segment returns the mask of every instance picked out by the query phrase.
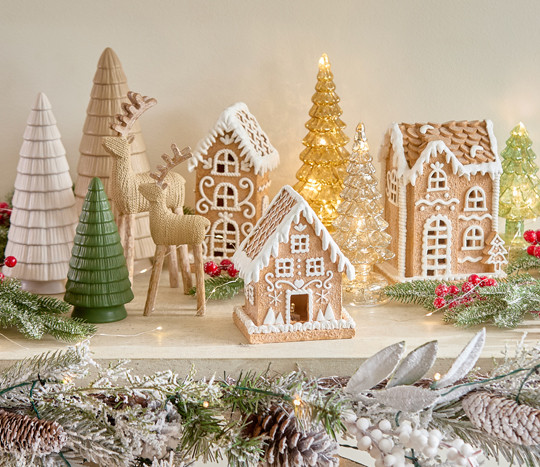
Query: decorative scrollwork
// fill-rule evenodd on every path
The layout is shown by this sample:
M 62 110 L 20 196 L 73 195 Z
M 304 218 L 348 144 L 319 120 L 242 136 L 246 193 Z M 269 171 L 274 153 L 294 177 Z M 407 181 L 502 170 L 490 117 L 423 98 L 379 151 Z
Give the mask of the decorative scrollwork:
M 199 185 L 199 193 L 201 197 L 196 204 L 196 209 L 198 213 L 203 214 L 208 213 L 212 205 L 212 202 L 207 196 L 204 189 L 207 188 L 211 188 L 214 186 L 215 182 L 213 178 L 209 176 L 205 176 L 200 180 Z
M 241 178 L 238 184 L 240 188 L 245 189 L 249 189 L 249 192 L 241 202 L 240 201 L 237 207 L 246 206 L 246 209 L 244 209 L 243 214 L 246 218 L 250 219 L 254 217 L 256 213 L 255 205 L 250 201 L 254 193 L 254 185 L 252 181 L 248 178 Z

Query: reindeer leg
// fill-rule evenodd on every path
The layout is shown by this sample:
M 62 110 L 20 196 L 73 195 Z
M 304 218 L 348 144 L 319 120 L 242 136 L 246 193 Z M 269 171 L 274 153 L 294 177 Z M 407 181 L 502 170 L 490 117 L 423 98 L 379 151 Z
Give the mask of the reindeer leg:
M 190 290 L 193 288 L 193 281 L 191 271 L 191 266 L 190 262 L 189 257 L 188 245 L 180 245 L 178 251 L 178 266 L 181 272 L 182 276 L 184 292 L 185 295 L 188 295 Z
M 126 246 L 125 243 L 125 229 L 126 225 L 125 220 L 125 216 L 120 214 L 118 216 L 118 221 L 117 223 L 118 227 L 118 231 L 121 241 L 122 245 L 125 251 Z
M 198 244 L 193 246 L 196 280 L 196 286 L 197 294 L 196 292 L 197 302 L 197 316 L 204 316 L 206 309 L 205 282 L 204 277 L 203 254 L 202 244 Z
M 169 255 L 168 262 L 169 276 L 170 288 L 179 288 L 180 286 L 178 267 L 178 262 L 177 255 L 176 246 L 173 245 L 169 247 Z
M 134 268 L 135 254 L 135 214 L 126 214 L 125 217 L 125 251 L 127 267 L 130 281 L 133 285 Z
M 161 273 L 163 265 L 165 254 L 168 247 L 163 245 L 157 245 L 154 259 L 154 263 L 152 269 L 147 297 L 144 309 L 144 316 L 148 316 L 154 311 L 154 307 Z

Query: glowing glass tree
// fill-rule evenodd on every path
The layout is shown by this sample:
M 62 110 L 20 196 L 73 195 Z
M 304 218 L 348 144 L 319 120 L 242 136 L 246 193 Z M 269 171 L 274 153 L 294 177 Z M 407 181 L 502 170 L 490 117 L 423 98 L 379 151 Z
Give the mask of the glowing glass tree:
M 326 227 L 330 227 L 337 214 L 337 208 L 340 202 L 339 194 L 342 190 L 349 154 L 345 147 L 349 140 L 342 130 L 346 126 L 340 118 L 342 111 L 338 104 L 340 99 L 335 92 L 335 86 L 327 55 L 323 54 L 319 62 L 319 71 L 317 77 L 316 91 L 312 98 L 313 105 L 310 110 L 309 114 L 311 118 L 305 125 L 309 132 L 303 140 L 304 149 L 300 156 L 303 165 L 296 175 L 298 181 L 294 187 L 308 202 Z
M 334 222 L 335 231 L 333 236 L 343 252 L 355 267 L 356 276 L 354 280 L 344 285 L 345 290 L 353 295 L 353 303 L 360 305 L 374 305 L 383 303 L 388 300 L 382 290 L 387 284 L 386 278 L 371 271 L 374 265 L 392 258 L 394 254 L 387 248 L 391 241 L 390 235 L 384 232 L 389 225 L 383 218 L 384 207 L 381 201 L 382 196 L 377 187 L 378 182 L 374 175 L 375 171 L 372 161 L 363 124 L 361 123 L 357 128 L 353 149 L 347 169 L 348 176 L 344 179 L 344 188 L 341 194 L 342 201 L 337 210 L 338 215 Z

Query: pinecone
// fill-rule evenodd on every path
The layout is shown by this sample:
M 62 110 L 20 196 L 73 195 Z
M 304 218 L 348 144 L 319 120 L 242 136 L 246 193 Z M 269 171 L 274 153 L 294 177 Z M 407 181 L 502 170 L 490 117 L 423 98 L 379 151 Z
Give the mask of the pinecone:
M 338 443 L 331 439 L 325 430 L 315 431 L 304 433 L 298 429 L 295 416 L 279 406 L 274 406 L 261 414 L 253 414 L 248 417 L 244 434 L 247 437 L 253 437 L 262 436 L 265 443 L 264 450 L 264 456 L 259 465 L 270 467 L 315 466 L 338 466 L 339 462 L 337 457 Z
M 462 402 L 463 409 L 473 424 L 493 436 L 512 443 L 527 446 L 540 444 L 540 410 L 534 408 L 527 405 L 521 405 L 510 399 L 487 392 L 479 391 L 466 396 Z
M 67 440 L 67 436 L 61 425 L 56 422 L 52 421 L 41 420 L 37 418 L 10 412 L 0 409 L 0 451 L 15 453 L 30 452 L 39 456 L 61 451 Z

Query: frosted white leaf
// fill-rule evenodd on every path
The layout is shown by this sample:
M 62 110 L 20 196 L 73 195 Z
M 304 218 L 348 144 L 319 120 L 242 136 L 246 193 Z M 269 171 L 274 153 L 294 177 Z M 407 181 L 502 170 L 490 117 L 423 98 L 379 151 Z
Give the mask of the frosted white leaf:
M 438 347 L 438 341 L 432 341 L 427 343 L 426 343 L 410 352 L 400 363 L 389 382 L 387 385 L 388 388 L 400 385 L 407 385 L 412 384 L 422 378 L 433 365 L 436 359 Z
M 485 344 L 486 334 L 485 328 L 484 328 L 474 336 L 457 358 L 447 373 L 437 382 L 432 386 L 435 388 L 443 388 L 451 385 L 458 380 L 465 377 L 473 368 L 481 354 L 483 348 Z
M 438 392 L 431 390 L 414 386 L 400 386 L 376 391 L 371 394 L 378 402 L 396 410 L 407 412 L 417 412 L 433 405 L 438 400 L 439 396 Z
M 354 396 L 368 389 L 370 389 L 388 377 L 395 369 L 402 357 L 405 348 L 405 344 L 403 341 L 387 347 L 378 352 L 364 362 L 350 379 L 345 389 L 346 392 Z

